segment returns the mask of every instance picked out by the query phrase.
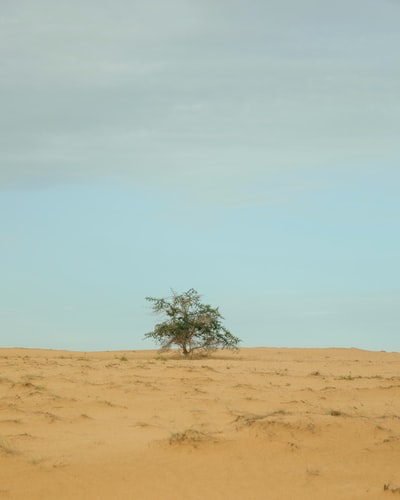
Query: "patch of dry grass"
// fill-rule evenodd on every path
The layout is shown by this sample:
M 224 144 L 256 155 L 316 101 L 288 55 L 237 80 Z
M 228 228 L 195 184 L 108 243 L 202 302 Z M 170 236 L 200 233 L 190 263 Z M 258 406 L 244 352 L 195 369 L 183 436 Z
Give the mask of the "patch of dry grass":
M 187 429 L 181 432 L 172 433 L 169 439 L 169 445 L 189 445 L 195 447 L 202 443 L 216 441 L 210 434 L 201 432 L 194 429 Z

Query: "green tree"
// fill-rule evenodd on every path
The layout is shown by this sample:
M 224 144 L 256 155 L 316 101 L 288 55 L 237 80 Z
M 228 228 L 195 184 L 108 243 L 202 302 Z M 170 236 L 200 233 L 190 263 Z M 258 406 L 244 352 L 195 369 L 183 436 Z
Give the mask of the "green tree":
M 241 340 L 230 333 L 222 324 L 223 318 L 218 309 L 201 303 L 201 297 L 195 289 L 191 289 L 180 295 L 173 291 L 171 297 L 163 298 L 146 297 L 146 300 L 152 303 L 153 313 L 165 315 L 166 319 L 162 322 L 155 325 L 154 330 L 146 334 L 145 338 L 151 339 L 161 346 L 161 350 L 168 350 L 174 345 L 179 346 L 186 357 L 195 350 L 206 351 L 212 351 L 218 348 L 227 349 L 235 349 Z

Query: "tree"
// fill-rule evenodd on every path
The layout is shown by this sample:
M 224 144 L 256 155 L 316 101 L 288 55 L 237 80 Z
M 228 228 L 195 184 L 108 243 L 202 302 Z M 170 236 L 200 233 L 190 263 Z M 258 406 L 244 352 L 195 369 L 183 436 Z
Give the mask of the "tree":
M 201 297 L 193 288 L 180 295 L 172 290 L 172 297 L 162 298 L 146 297 L 146 300 L 152 303 L 153 313 L 166 315 L 165 321 L 156 324 L 153 331 L 146 334 L 145 337 L 153 340 L 160 345 L 162 350 L 168 350 L 175 344 L 182 349 L 183 354 L 187 356 L 196 350 L 209 352 L 218 348 L 227 349 L 235 349 L 241 340 L 230 333 L 222 324 L 223 318 L 218 309 L 200 302 Z

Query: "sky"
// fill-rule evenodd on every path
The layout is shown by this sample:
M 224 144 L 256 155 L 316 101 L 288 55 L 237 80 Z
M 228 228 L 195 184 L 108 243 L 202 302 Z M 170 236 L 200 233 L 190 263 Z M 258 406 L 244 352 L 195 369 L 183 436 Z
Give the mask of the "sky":
M 164 297 L 196 288 L 204 302 L 219 307 L 227 328 L 242 339 L 242 346 L 303 347 L 355 347 L 374 350 L 400 351 L 400 150 L 399 146 L 400 122 L 400 1 L 396 0 L 249 0 L 71 0 L 65 3 L 48 0 L 1 0 L 0 21 L 0 345 L 75 350 L 125 350 L 157 347 L 144 337 L 161 318 L 154 316 L 145 296 Z

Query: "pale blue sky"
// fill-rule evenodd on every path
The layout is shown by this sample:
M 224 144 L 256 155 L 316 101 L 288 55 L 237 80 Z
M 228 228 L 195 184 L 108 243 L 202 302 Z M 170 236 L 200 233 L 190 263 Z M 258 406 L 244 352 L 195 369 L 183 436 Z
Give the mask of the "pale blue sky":
M 359 0 L 335 1 L 154 0 L 149 2 L 84 0 L 67 2 L 17 0 L 3 2 L 0 12 L 0 265 L 0 346 L 48 347 L 85 350 L 153 348 L 142 336 L 156 323 L 144 298 L 148 295 L 159 297 L 195 287 L 211 305 L 219 305 L 227 326 L 249 346 L 351 346 L 379 350 L 400 350 L 400 203 L 399 138 L 400 126 L 400 2 Z

